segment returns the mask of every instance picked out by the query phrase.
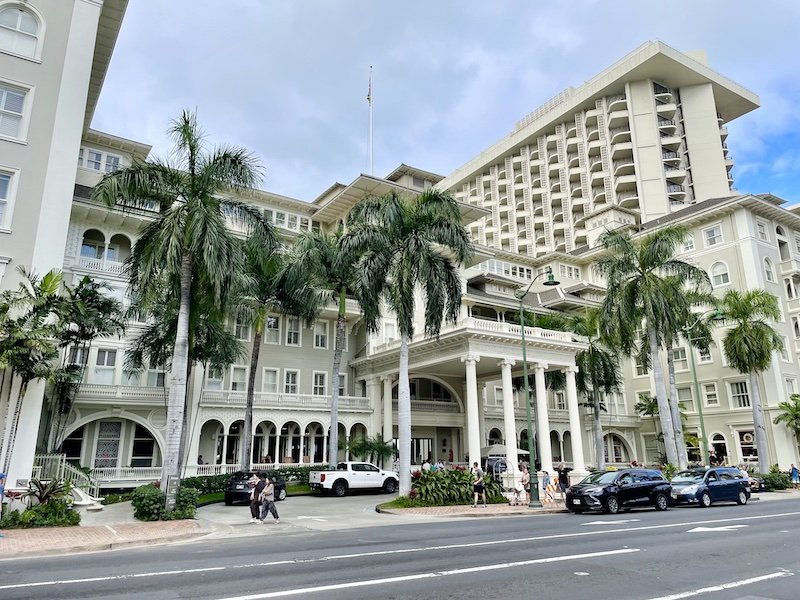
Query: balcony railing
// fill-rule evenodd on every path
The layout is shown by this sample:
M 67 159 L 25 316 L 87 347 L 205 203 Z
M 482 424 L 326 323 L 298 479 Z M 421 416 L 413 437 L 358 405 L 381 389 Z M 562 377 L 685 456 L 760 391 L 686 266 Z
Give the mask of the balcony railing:
M 81 257 L 78 262 L 78 266 L 88 270 L 121 275 L 124 273 L 124 263 L 100 259 L 96 259 L 85 257 Z
M 166 396 L 166 388 L 162 387 L 132 386 L 92 384 L 81 384 L 78 390 L 77 398 L 112 398 L 134 400 L 155 400 L 162 401 Z
M 668 186 L 667 184 L 667 189 L 668 193 L 685 193 L 685 189 L 684 186 L 676 184 L 669 184 Z
M 313 409 L 330 410 L 330 397 L 307 394 L 289 394 L 262 392 L 255 392 L 253 401 L 255 407 L 297 409 Z M 244 406 L 246 402 L 246 391 L 212 390 L 205 389 L 202 393 L 200 404 L 207 404 L 238 406 Z M 339 410 L 349 410 L 372 411 L 369 398 L 357 396 L 340 396 L 338 402 Z

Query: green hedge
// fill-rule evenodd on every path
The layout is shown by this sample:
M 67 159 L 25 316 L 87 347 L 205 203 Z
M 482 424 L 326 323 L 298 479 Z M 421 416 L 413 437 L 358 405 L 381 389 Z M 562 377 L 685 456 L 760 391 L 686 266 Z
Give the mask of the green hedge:
M 223 492 L 227 481 L 231 478 L 232 474 L 220 474 L 222 475 L 199 476 L 187 477 L 181 480 L 181 487 L 190 487 L 199 491 L 201 495 Z M 275 475 L 283 477 L 287 482 L 296 482 L 303 485 L 308 485 L 309 475 L 311 471 L 327 470 L 331 468 L 327 465 L 285 467 L 268 471 Z
M 131 502 L 134 512 L 134 517 L 139 520 L 146 521 L 186 519 L 194 519 L 196 514 L 196 506 L 200 493 L 196 488 L 182 486 L 177 492 L 175 508 L 171 511 L 165 511 L 165 495 L 159 488 L 152 484 L 137 487 L 132 493 Z
M 789 474 L 778 472 L 771 472 L 761 476 L 763 479 L 764 485 L 767 491 L 783 490 L 791 487 L 791 479 Z
M 471 472 L 462 468 L 442 470 L 417 471 L 412 474 L 412 489 L 409 495 L 409 506 L 442 506 L 472 504 L 474 498 L 473 489 L 474 478 Z M 485 483 L 487 503 L 507 503 L 501 484 L 493 479 L 486 478 Z
M 80 524 L 80 515 L 69 506 L 65 501 L 53 499 L 45 503 L 32 506 L 21 513 L 17 510 L 12 511 L 4 516 L 0 523 L 0 529 L 33 528 L 39 527 L 72 526 Z

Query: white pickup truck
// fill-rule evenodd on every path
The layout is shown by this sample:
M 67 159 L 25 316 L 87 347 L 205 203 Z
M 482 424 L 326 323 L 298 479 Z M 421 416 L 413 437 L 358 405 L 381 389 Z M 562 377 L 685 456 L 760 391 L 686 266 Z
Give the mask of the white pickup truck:
M 334 495 L 340 497 L 345 496 L 350 489 L 370 489 L 381 490 L 386 493 L 393 493 L 398 489 L 399 478 L 398 473 L 391 471 L 385 471 L 370 463 L 358 462 L 342 462 L 337 465 L 337 470 L 325 471 L 310 471 L 309 476 L 309 487 L 313 490 L 318 490 L 322 492 L 330 492 Z

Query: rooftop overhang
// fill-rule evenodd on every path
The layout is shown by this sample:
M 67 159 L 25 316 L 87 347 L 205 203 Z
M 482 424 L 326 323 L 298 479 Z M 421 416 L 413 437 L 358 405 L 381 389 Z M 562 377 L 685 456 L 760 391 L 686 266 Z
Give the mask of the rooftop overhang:
M 92 119 L 119 33 L 124 15 L 128 4 L 128 0 L 103 0 L 95 44 L 94 56 L 91 69 L 84 124 L 84 129 L 88 129 Z
M 444 176 L 404 164 L 403 163 L 385 177 L 386 180 L 393 181 L 397 181 L 401 176 L 406 175 L 416 176 L 426 180 L 432 181 L 433 183 L 437 183 L 442 180 Z
M 652 79 L 664 85 L 675 88 L 711 83 L 717 108 L 725 122 L 730 121 L 759 107 L 761 102 L 756 94 L 713 70 L 701 62 L 659 41 L 652 41 L 644 44 L 579 87 L 568 89 L 543 105 L 523 120 L 517 129 L 442 180 L 437 186 L 443 189 L 452 189 L 484 172 L 486 167 L 516 153 L 520 147 L 550 132 L 555 125 L 564 121 L 579 111 L 594 108 L 596 98 L 622 93 L 626 82 Z
M 137 160 L 145 160 L 153 146 L 147 144 L 91 129 L 87 129 L 83 136 L 84 141 L 93 144 L 97 144 L 129 153 Z

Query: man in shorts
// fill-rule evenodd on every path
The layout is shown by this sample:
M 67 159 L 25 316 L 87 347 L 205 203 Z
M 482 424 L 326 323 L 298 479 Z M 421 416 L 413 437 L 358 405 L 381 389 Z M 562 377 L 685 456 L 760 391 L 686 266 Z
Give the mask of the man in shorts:
M 476 461 L 473 464 L 472 472 L 475 479 L 473 487 L 474 499 L 473 508 L 477 508 L 478 498 L 480 494 L 482 501 L 482 506 L 486 509 L 486 496 L 484 482 L 484 473 Z

